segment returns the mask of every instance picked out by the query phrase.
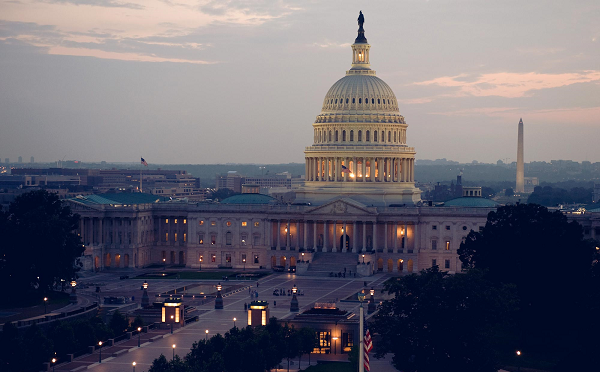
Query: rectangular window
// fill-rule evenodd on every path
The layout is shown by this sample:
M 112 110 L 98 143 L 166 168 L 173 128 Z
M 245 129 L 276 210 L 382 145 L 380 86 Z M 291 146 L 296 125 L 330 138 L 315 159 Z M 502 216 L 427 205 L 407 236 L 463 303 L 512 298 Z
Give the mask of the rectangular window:
M 446 224 L 445 229 L 449 231 L 450 230 L 450 226 L 448 224 L 447 226 Z
M 204 234 L 199 234 L 199 244 L 203 244 L 204 242 Z
M 185 232 L 183 235 L 183 241 L 186 242 L 187 242 L 187 235 Z
M 432 259 L 432 267 L 438 266 L 437 265 L 436 259 Z
M 242 257 L 242 263 L 246 263 L 246 254 L 242 254 L 241 257 L 242 255 L 241 259 Z
M 127 233 L 128 239 L 128 244 L 131 244 L 132 242 L 131 237 L 131 233 L 129 232 Z
M 216 235 L 212 234 L 211 237 L 211 245 L 215 245 L 216 243 Z
M 176 231 L 174 234 L 174 241 L 177 242 L 178 240 L 178 234 Z
M 257 264 L 259 263 L 259 255 L 256 255 L 255 253 L 254 258 L 254 263 Z
M 231 232 L 227 232 L 226 235 L 226 245 L 231 245 L 232 243 L 232 234 Z
M 216 256 L 215 254 L 211 254 L 211 262 L 215 263 L 216 261 Z
M 450 250 L 450 241 L 446 241 L 445 244 L 445 250 Z
M 169 218 L 165 219 L 165 223 L 168 224 L 169 223 L 169 219 L 167 219 Z
M 170 241 L 168 239 L 168 232 L 166 232 L 165 235 L 165 242 L 166 242 Z
M 174 219 L 174 223 L 177 224 L 178 223 L 178 219 Z
M 247 244 L 247 235 L 245 234 L 244 233 L 241 237 L 241 245 L 246 246 Z
M 437 230 L 437 225 L 432 225 L 432 230 Z
M 432 240 L 431 243 L 431 249 L 433 250 L 437 250 L 437 240 Z
M 445 269 L 450 269 L 450 260 L 446 259 L 445 262 L 444 267 L 445 265 Z
M 215 226 L 216 224 L 216 222 L 215 221 L 211 221 L 211 226 Z
M 253 237 L 253 245 L 256 246 L 260 245 L 260 236 L 256 235 L 254 236 Z
M 242 221 L 241 225 L 243 226 L 241 227 L 246 227 L 247 226 L 247 222 L 246 221 Z
M 259 227 L 260 222 L 259 224 L 259 222 L 254 222 L 254 226 L 257 227 Z
M 187 219 L 184 219 L 183 222 L 185 224 L 187 224 Z
M 226 254 L 226 261 L 227 263 L 231 263 L 231 254 Z

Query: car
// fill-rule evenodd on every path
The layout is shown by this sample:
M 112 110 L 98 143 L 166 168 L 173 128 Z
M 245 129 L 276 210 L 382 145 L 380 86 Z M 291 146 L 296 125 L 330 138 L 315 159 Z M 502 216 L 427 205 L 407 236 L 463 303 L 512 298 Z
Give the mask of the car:
M 285 271 L 285 267 L 283 266 L 273 266 L 273 271 L 278 272 L 283 272 Z

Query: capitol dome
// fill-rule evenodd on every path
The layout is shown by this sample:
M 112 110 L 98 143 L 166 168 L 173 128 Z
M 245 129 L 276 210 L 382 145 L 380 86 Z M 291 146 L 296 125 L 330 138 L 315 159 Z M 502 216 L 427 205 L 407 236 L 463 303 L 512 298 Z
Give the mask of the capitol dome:
M 306 173 L 304 187 L 296 193 L 297 201 L 307 202 L 316 205 L 337 197 L 346 197 L 365 204 L 375 206 L 387 206 L 395 204 L 415 205 L 420 199 L 420 190 L 415 187 L 414 170 L 415 149 L 406 145 L 406 134 L 408 125 L 399 111 L 397 99 L 390 86 L 376 76 L 376 72 L 370 68 L 370 51 L 371 45 L 367 43 L 360 17 L 358 35 L 352 47 L 352 59 L 351 68 L 346 71 L 346 75 L 334 83 L 325 95 L 321 111 L 313 124 L 314 138 L 313 144 L 305 149 Z

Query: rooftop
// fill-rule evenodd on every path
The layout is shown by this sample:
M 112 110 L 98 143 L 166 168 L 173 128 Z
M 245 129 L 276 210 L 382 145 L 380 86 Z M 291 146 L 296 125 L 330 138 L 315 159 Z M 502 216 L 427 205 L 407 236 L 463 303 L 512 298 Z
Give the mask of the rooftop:
M 499 206 L 496 202 L 485 198 L 477 197 L 461 197 L 459 198 L 453 199 L 446 202 L 444 204 L 445 207 L 482 207 L 493 208 Z
M 103 194 L 85 195 L 80 195 L 70 200 L 86 204 L 92 204 L 97 205 L 101 204 L 120 205 L 144 204 L 161 202 L 167 200 L 166 198 L 144 193 L 107 193 Z

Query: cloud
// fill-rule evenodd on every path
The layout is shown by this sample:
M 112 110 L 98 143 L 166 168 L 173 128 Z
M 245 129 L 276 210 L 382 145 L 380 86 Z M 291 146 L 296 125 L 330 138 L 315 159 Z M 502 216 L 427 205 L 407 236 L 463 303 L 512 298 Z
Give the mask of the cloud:
M 50 3 L 66 4 L 81 5 L 104 7 L 124 8 L 133 9 L 137 9 L 139 10 L 144 9 L 144 6 L 139 4 L 110 0 L 41 0 L 41 2 Z
M 455 88 L 455 92 L 449 95 L 457 97 L 472 96 L 479 97 L 494 96 L 510 98 L 523 97 L 536 90 L 556 88 L 579 83 L 597 82 L 600 81 L 600 71 L 594 70 L 588 70 L 577 73 L 546 74 L 533 72 L 525 73 L 513 73 L 507 72 L 484 74 L 477 76 L 466 74 L 462 74 L 455 76 L 447 76 L 421 82 L 413 83 L 414 85 L 427 86 L 435 86 Z
M 548 122 L 570 124 L 579 124 L 592 125 L 596 126 L 600 124 L 600 107 L 579 107 L 548 109 L 530 109 L 515 107 L 483 107 L 481 108 L 474 108 L 443 112 L 436 112 L 431 114 L 437 115 L 463 117 L 476 117 L 481 116 L 501 118 L 509 120 L 513 120 L 517 117 L 523 117 L 524 121 L 529 120 L 534 120 L 538 122 Z
M 314 47 L 314 46 L 322 48 L 328 48 L 332 47 L 337 48 L 341 48 L 339 47 L 345 48 L 351 46 L 351 43 L 339 43 L 327 41 L 323 41 L 325 42 L 316 42 L 312 44 L 309 45 Z

